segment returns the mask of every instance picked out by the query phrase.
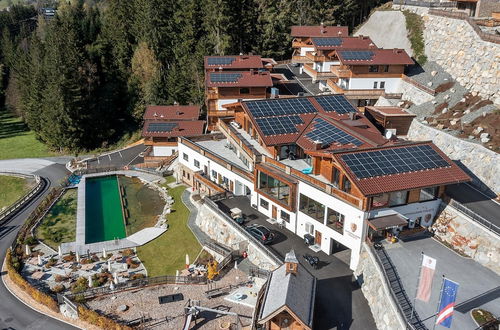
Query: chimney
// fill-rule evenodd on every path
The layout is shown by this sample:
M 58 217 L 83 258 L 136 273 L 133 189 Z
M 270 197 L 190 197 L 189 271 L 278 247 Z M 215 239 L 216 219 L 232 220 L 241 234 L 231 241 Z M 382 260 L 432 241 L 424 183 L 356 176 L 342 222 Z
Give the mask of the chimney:
M 313 141 L 314 145 L 314 150 L 318 150 L 322 149 L 322 145 L 323 145 L 322 141 L 318 140 L 314 140 L 316 141 Z
M 349 112 L 349 119 L 352 120 L 356 120 L 357 118 L 357 116 L 355 112 Z
M 293 249 L 291 251 L 286 254 L 285 258 L 286 274 L 297 274 L 298 263 L 299 263 L 295 255 L 295 253 Z

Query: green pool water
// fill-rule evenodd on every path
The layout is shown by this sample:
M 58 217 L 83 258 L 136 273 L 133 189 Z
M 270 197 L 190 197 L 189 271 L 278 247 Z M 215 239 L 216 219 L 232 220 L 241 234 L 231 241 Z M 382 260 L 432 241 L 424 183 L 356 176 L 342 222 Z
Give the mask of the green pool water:
M 103 176 L 105 177 L 86 178 L 85 207 L 85 221 L 86 225 L 85 234 L 85 242 L 86 244 L 116 239 L 126 237 L 125 225 L 123 219 L 118 181 L 116 176 Z

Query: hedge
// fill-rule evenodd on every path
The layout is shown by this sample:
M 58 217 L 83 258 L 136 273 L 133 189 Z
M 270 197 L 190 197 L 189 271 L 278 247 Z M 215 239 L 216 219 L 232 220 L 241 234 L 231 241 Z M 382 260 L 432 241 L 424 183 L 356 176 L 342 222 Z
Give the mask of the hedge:
M 79 317 L 80 319 L 89 323 L 97 326 L 102 329 L 111 330 L 131 330 L 132 328 L 128 326 L 119 324 L 113 320 L 94 311 L 86 308 L 81 305 L 78 306 Z

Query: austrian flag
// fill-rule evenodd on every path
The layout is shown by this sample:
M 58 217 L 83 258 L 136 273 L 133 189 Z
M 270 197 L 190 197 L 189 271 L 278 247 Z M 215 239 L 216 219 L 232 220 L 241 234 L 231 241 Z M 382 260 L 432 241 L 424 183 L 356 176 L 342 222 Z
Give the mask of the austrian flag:
M 433 278 L 436 266 L 436 259 L 430 257 L 423 254 L 418 290 L 415 298 L 425 302 L 428 302 L 430 298 Z
M 448 279 L 444 278 L 444 282 L 439 306 L 439 311 L 437 316 L 436 323 L 448 328 L 451 328 L 452 317 L 454 310 L 458 288 L 459 284 Z

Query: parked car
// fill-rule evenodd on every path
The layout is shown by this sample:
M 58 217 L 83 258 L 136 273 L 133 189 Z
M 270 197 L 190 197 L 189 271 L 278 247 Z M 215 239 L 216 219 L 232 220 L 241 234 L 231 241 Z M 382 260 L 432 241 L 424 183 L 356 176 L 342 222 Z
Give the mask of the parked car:
M 245 222 L 246 221 L 244 216 L 242 214 L 241 216 L 233 217 L 233 220 L 240 225 L 243 225 Z
M 264 245 L 269 244 L 274 240 L 275 236 L 276 235 L 267 228 L 261 225 L 255 224 L 246 227 L 246 230 L 260 242 Z

